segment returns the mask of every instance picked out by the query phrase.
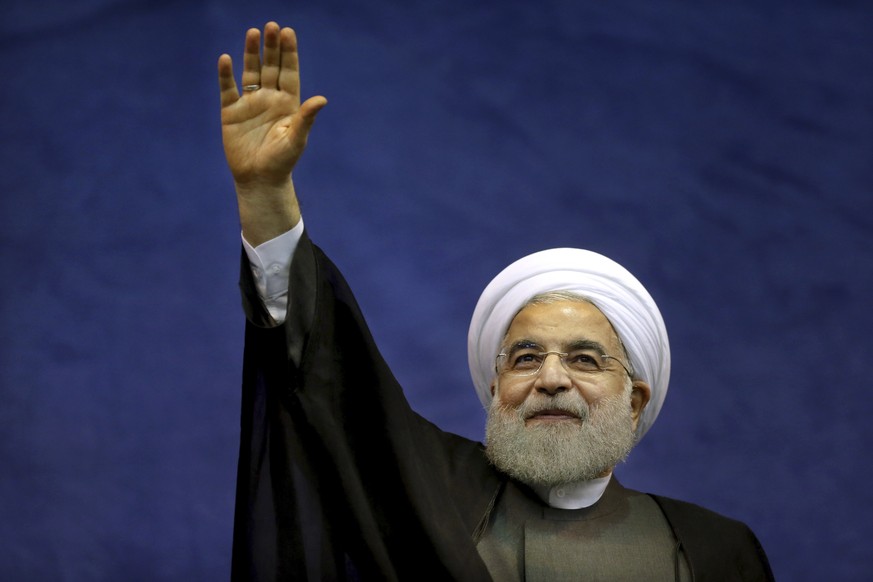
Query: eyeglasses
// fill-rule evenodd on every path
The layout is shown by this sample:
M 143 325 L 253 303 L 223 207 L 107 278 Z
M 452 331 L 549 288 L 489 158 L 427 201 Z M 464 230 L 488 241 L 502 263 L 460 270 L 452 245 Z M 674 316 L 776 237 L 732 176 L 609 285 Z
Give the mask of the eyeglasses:
M 497 355 L 496 366 L 497 374 L 524 377 L 538 374 L 548 356 L 553 355 L 558 356 L 564 368 L 570 376 L 581 377 L 588 377 L 615 369 L 606 366 L 606 360 L 614 360 L 622 367 L 629 377 L 634 377 L 630 371 L 619 358 L 590 350 L 582 350 L 570 352 L 546 351 L 537 351 L 533 349 L 517 349 L 509 353 L 503 352 Z

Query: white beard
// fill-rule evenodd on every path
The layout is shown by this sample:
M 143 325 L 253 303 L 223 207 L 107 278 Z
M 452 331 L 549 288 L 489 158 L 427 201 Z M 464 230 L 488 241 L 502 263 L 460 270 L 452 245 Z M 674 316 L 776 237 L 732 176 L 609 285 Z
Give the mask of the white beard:
M 594 479 L 600 476 L 626 458 L 635 443 L 629 392 L 603 398 L 591 409 L 577 391 L 569 391 L 552 396 L 532 395 L 517 408 L 499 405 L 497 396 L 491 400 L 486 427 L 486 454 L 493 465 L 499 470 L 528 485 L 553 487 L 557 485 Z M 562 409 L 577 415 L 581 422 L 563 421 L 552 423 L 537 423 L 527 427 L 525 419 L 538 411 L 547 409 Z

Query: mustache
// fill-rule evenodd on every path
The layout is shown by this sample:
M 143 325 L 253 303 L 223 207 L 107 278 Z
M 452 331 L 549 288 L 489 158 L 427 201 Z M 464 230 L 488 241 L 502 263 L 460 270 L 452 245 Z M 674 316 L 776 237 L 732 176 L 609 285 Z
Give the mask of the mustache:
M 572 415 L 583 421 L 587 421 L 590 415 L 590 407 L 584 399 L 578 392 L 565 392 L 552 396 L 533 395 L 523 401 L 514 411 L 521 419 L 525 420 L 546 412 L 560 412 Z

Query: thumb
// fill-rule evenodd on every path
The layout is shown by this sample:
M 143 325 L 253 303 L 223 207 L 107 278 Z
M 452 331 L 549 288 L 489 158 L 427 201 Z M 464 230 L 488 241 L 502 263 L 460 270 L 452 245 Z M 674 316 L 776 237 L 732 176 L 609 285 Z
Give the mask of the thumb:
M 322 96 L 316 96 L 308 99 L 301 105 L 298 111 L 299 119 L 299 123 L 298 130 L 304 135 L 308 134 L 314 122 L 317 115 L 327 103 L 327 99 Z

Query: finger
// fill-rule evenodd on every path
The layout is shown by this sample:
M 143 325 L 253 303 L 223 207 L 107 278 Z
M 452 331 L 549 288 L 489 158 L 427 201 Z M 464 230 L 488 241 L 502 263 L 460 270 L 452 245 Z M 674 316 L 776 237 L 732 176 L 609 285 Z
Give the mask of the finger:
M 269 88 L 273 89 L 277 88 L 279 74 L 280 54 L 280 33 L 278 24 L 274 22 L 269 22 L 264 29 L 264 39 L 263 62 L 260 71 L 260 83 L 263 88 Z
M 308 99 L 300 106 L 299 113 L 302 118 L 314 120 L 315 116 L 319 113 L 321 109 L 325 107 L 327 103 L 327 99 L 322 96 L 315 96 Z
M 242 83 L 243 87 L 250 85 L 260 85 L 260 30 L 253 28 L 248 30 L 246 34 L 243 61 Z
M 297 49 L 297 41 L 295 32 L 290 28 L 285 27 L 281 31 L 280 37 L 281 51 L 281 60 L 278 83 L 279 89 L 293 96 L 298 104 L 300 97 L 299 64 Z
M 308 99 L 301 105 L 298 111 L 298 132 L 305 140 L 314 122 L 317 115 L 324 107 L 328 101 L 322 96 L 317 96 Z
M 221 107 L 225 107 L 234 103 L 240 98 L 233 74 L 232 61 L 230 55 L 224 54 L 219 57 L 218 64 L 218 76 L 220 93 Z

